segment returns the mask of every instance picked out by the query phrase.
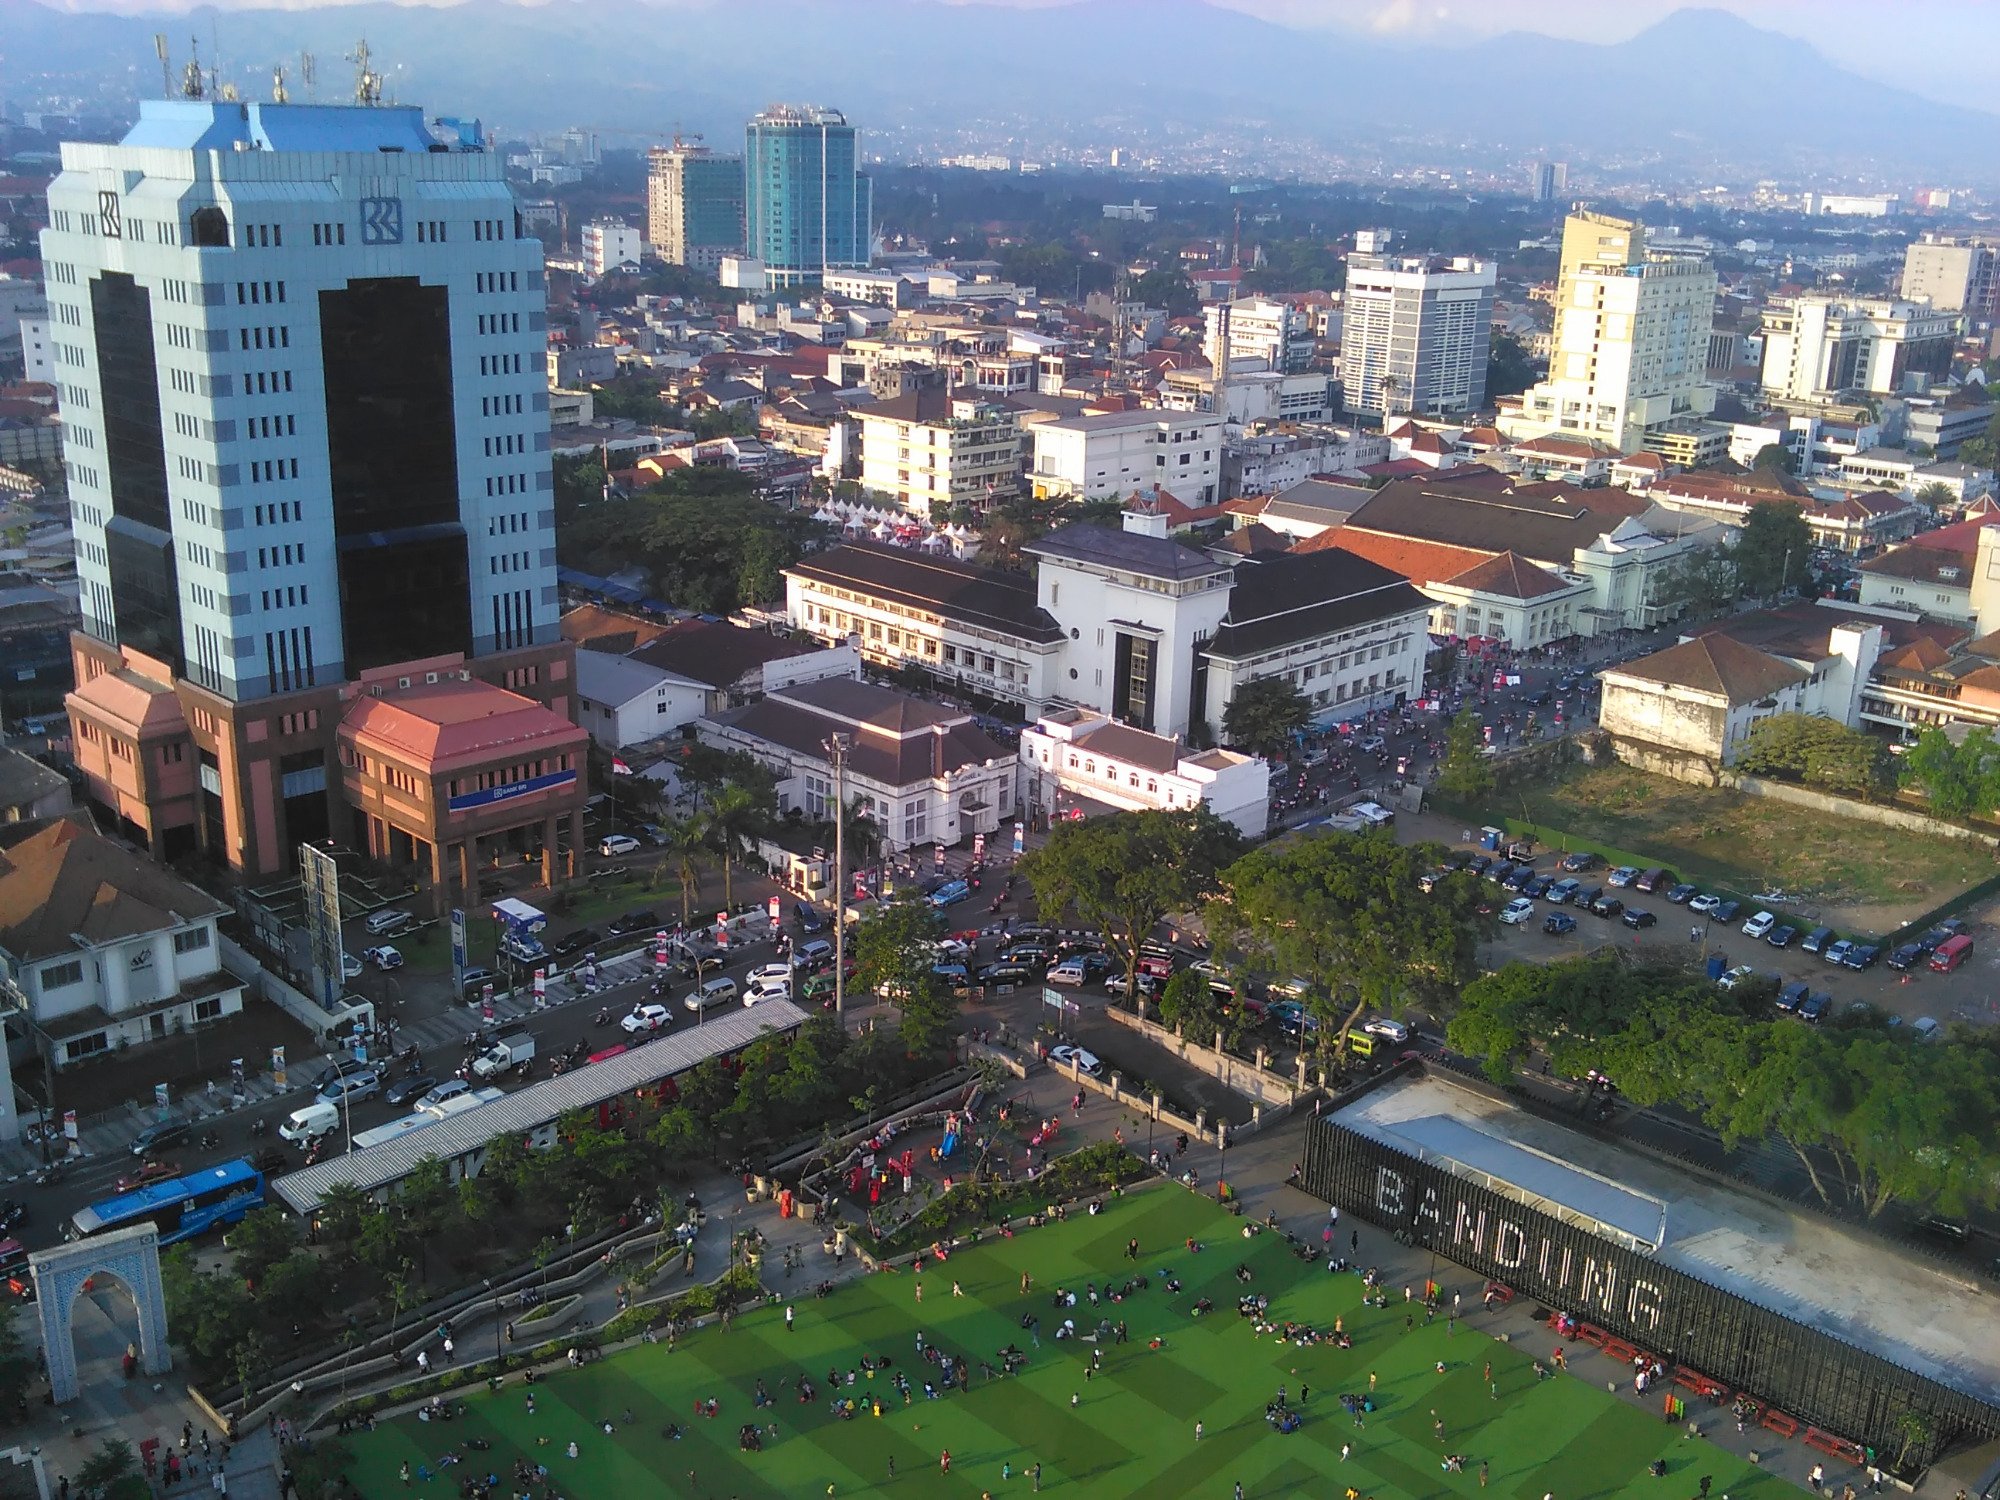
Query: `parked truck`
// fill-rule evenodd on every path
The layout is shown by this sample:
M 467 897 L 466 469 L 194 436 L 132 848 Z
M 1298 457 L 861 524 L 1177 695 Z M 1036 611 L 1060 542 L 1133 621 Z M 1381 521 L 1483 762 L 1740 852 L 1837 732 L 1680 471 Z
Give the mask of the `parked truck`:
M 472 1062 L 472 1072 L 481 1079 L 495 1079 L 512 1068 L 533 1058 L 536 1053 L 535 1039 L 526 1030 L 503 1031 L 490 1046 Z

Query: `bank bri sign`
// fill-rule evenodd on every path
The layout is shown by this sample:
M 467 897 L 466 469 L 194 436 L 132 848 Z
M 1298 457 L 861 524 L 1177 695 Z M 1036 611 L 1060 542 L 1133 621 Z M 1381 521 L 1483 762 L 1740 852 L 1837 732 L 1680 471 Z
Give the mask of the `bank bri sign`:
M 1931 1418 L 1931 1436 L 1910 1448 L 1912 1460 L 1924 1463 L 1952 1447 L 2000 1438 L 2000 1408 L 1778 1313 L 1339 1124 L 1330 1118 L 1309 1124 L 1302 1184 L 1306 1190 L 1514 1291 L 1602 1328 L 1671 1364 L 1677 1364 L 1830 1433 L 1895 1457 L 1907 1440 L 1901 1418 L 1913 1410 Z
M 504 802 L 533 793 L 573 783 L 578 775 L 573 768 L 486 788 L 449 798 L 447 805 L 449 812 L 463 812 Z

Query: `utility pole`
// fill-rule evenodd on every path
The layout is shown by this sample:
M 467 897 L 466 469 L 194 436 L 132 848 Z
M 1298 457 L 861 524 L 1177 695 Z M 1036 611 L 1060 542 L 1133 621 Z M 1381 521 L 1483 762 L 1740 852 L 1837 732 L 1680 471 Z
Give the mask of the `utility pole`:
M 835 851 L 834 896 L 835 940 L 834 993 L 836 1017 L 844 1030 L 846 869 L 844 859 L 845 785 L 846 757 L 853 741 L 847 732 L 835 732 L 827 743 L 834 776 Z

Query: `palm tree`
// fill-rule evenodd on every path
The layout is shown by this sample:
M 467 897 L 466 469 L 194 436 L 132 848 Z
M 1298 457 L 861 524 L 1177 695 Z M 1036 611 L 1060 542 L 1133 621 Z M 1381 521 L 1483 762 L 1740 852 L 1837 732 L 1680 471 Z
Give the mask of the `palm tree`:
M 700 820 L 706 845 L 720 857 L 724 886 L 724 908 L 733 908 L 733 865 L 737 857 L 750 849 L 753 838 L 763 825 L 764 814 L 753 794 L 746 788 L 732 784 L 724 787 L 712 800 Z
M 1395 413 L 1395 397 L 1400 392 L 1402 385 L 1400 378 L 1393 374 L 1384 374 L 1379 381 L 1383 397 L 1383 409 L 1385 421 Z
M 700 869 L 698 857 L 707 847 L 706 831 L 700 818 L 695 815 L 672 818 L 664 826 L 667 861 L 674 871 L 680 883 L 681 923 L 683 930 L 690 926 L 693 903 L 700 898 Z

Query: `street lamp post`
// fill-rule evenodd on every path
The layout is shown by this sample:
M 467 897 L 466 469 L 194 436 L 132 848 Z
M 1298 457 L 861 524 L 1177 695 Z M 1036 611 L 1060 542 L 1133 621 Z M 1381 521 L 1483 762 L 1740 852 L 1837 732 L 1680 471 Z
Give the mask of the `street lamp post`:
M 836 1017 L 844 1029 L 845 951 L 845 883 L 846 875 L 844 855 L 845 789 L 846 758 L 852 743 L 851 734 L 836 731 L 826 743 L 833 772 L 835 840 L 834 904 L 835 932 L 834 997 Z

